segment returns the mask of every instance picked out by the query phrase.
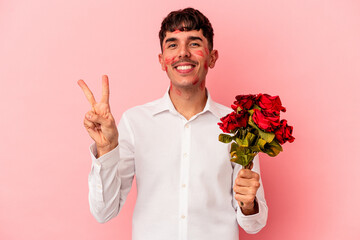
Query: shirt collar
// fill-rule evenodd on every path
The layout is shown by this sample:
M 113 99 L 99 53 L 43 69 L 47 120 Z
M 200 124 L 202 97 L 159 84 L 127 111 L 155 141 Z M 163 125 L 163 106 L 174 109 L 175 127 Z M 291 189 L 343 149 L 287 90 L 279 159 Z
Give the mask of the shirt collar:
M 168 111 L 172 113 L 178 113 L 173 104 L 170 98 L 169 93 L 169 87 L 168 87 L 166 92 L 164 95 L 152 109 L 152 113 L 154 116 L 159 113 L 166 111 Z M 205 106 L 202 112 L 198 114 L 202 114 L 208 111 L 210 112 L 217 117 L 220 118 L 221 116 L 220 112 L 216 104 L 211 98 L 209 91 L 206 88 L 207 97 L 207 101 Z

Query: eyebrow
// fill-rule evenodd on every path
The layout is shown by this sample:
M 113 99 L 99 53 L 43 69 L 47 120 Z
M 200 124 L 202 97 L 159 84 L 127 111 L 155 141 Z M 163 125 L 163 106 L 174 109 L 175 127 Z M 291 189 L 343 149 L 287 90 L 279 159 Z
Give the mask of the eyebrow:
M 189 35 L 188 40 L 198 40 L 203 41 L 200 37 L 194 36 L 190 36 Z M 178 39 L 174 37 L 170 38 L 169 38 L 165 40 L 165 43 L 177 41 Z
M 192 36 L 188 37 L 189 40 L 198 40 L 203 41 L 200 37 Z
M 172 42 L 177 40 L 177 38 L 170 38 L 166 39 L 165 43 Z

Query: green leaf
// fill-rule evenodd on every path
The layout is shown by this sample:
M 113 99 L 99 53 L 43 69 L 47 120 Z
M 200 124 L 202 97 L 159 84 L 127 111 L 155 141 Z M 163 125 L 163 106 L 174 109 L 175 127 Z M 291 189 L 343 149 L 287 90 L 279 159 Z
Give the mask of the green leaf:
M 239 105 L 236 110 L 237 115 L 240 111 L 242 111 L 241 107 Z
M 274 139 L 272 142 L 268 143 L 265 144 L 265 147 L 263 152 L 267 154 L 272 157 L 274 157 L 278 155 L 282 150 L 283 152 L 282 146 L 277 142 L 278 141 Z
M 235 138 L 236 143 L 240 146 L 246 146 L 243 144 L 245 144 L 243 139 L 239 138 Z
M 247 140 L 248 144 L 249 145 L 253 145 L 254 142 L 257 137 L 256 135 L 250 132 L 249 131 L 246 135 L 245 139 Z
M 240 128 L 239 131 L 240 135 L 239 133 L 239 138 L 242 139 L 245 137 L 247 131 L 245 130 L 247 129 Z
M 230 143 L 233 139 L 233 137 L 227 134 L 220 134 L 219 137 L 219 141 L 223 142 L 224 143 Z
M 261 111 L 261 109 L 258 105 L 254 104 L 253 107 L 253 109 L 257 109 Z
M 256 142 L 256 146 L 257 146 L 262 150 L 260 151 L 264 151 L 265 147 L 266 141 L 260 137 L 259 137 Z
M 248 148 L 253 152 L 258 152 L 262 151 L 260 147 L 256 145 L 257 146 L 252 146 Z
M 232 152 L 236 152 L 238 148 L 238 144 L 234 142 L 231 144 L 230 154 Z
M 242 165 L 244 167 L 248 165 L 253 160 L 257 153 L 242 154 L 242 151 L 237 151 L 236 153 L 232 154 L 232 156 L 231 161 Z

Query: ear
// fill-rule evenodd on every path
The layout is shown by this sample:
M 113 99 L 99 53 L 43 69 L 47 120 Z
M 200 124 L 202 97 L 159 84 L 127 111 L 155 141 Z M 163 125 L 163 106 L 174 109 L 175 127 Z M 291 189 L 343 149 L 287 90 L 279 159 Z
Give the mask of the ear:
M 210 68 L 214 68 L 216 62 L 219 56 L 218 55 L 218 51 L 216 50 L 212 50 L 210 54 L 210 59 L 209 66 Z
M 166 71 L 166 66 L 163 59 L 163 55 L 161 54 L 159 54 L 158 57 L 159 62 L 161 65 L 163 71 Z

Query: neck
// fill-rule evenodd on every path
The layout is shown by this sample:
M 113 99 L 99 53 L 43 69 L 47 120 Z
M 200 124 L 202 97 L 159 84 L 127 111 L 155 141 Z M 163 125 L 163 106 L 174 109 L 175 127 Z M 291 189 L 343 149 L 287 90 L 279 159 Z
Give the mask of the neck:
M 176 110 L 188 120 L 193 116 L 197 114 L 203 110 L 206 104 L 207 98 L 206 90 L 204 86 L 204 88 L 182 88 L 171 85 L 169 92 L 170 98 Z

